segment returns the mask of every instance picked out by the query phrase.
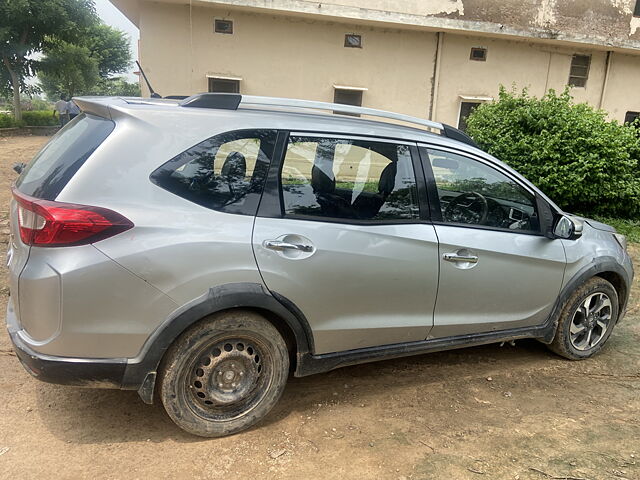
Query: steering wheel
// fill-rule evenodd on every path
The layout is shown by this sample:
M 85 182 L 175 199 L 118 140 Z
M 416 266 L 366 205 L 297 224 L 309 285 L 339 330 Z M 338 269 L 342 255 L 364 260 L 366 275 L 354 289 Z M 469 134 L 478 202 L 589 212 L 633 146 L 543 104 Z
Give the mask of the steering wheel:
M 443 212 L 443 216 L 445 220 L 457 223 L 476 224 L 484 224 L 488 218 L 489 208 L 486 198 L 478 192 L 466 192 L 459 195 L 450 201 Z

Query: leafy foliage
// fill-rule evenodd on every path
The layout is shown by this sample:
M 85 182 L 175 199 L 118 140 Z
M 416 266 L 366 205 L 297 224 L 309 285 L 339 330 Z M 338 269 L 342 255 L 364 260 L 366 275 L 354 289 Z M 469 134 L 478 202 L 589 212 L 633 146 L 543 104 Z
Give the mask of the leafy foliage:
M 85 94 L 105 96 L 130 96 L 137 97 L 141 96 L 140 87 L 138 83 L 127 82 L 125 78 L 121 77 L 114 77 L 112 78 L 102 79 L 88 92 Z
M 131 63 L 131 52 L 129 40 L 125 33 L 121 31 L 104 24 L 97 24 L 89 29 L 84 41 L 84 45 L 89 49 L 90 57 L 97 61 L 98 69 L 98 73 L 101 78 L 106 78 L 112 75 L 125 72 Z
M 15 121 L 12 115 L 6 114 L 0 114 L 0 128 L 7 128 L 14 127 L 15 125 Z
M 23 112 L 23 119 L 17 122 L 12 115 L 6 114 L 0 114 L 0 128 L 4 128 L 28 126 L 57 126 L 59 123 L 58 118 L 53 116 L 51 110 L 37 110 L 33 111 L 27 111 Z
M 83 93 L 94 85 L 99 80 L 98 69 L 98 62 L 92 57 L 88 48 L 64 42 L 58 42 L 47 54 L 40 63 L 41 71 L 38 76 L 42 87 L 49 99 L 53 100 L 62 97 L 70 97 Z
M 56 100 L 62 96 L 69 98 L 76 95 L 89 95 L 103 94 L 107 90 L 127 90 L 128 85 L 124 85 L 119 81 L 108 77 L 126 70 L 130 64 L 131 52 L 128 38 L 124 33 L 103 24 L 97 24 L 86 29 L 86 33 L 80 41 L 73 43 L 58 40 L 52 43 L 40 64 L 40 72 L 38 76 L 42 87 L 49 99 Z
M 594 109 L 586 104 L 574 104 L 568 90 L 558 95 L 553 89 L 540 99 L 531 97 L 525 88 L 520 94 L 501 87 L 498 101 L 478 106 L 467 120 L 467 131 L 481 148 L 513 167 L 542 189 L 564 209 L 588 214 L 637 219 L 640 215 L 640 139 L 634 127 L 607 120 L 606 112 Z
M 28 126 L 55 126 L 59 124 L 57 117 L 54 117 L 51 110 L 44 111 L 27 111 L 23 112 L 23 122 Z
M 19 92 L 33 95 L 35 88 L 26 83 L 27 77 L 34 75 L 38 67 L 38 61 L 32 54 L 44 51 L 53 40 L 73 42 L 81 38 L 82 30 L 98 22 L 95 10 L 93 0 L 3 0 L 0 4 L 0 56 L 3 64 L 0 70 L 0 95 L 13 95 L 16 118 L 21 118 L 21 112 Z

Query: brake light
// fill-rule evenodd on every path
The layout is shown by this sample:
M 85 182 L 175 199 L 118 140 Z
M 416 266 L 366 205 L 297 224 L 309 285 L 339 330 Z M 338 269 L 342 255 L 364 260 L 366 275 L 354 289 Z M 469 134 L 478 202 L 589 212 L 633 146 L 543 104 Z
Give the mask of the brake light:
M 43 200 L 22 194 L 14 188 L 13 195 L 18 204 L 18 221 L 20 234 L 22 242 L 28 245 L 47 247 L 73 246 L 91 244 L 123 232 L 133 227 L 133 223 L 123 216 L 111 210 L 99 207 Z

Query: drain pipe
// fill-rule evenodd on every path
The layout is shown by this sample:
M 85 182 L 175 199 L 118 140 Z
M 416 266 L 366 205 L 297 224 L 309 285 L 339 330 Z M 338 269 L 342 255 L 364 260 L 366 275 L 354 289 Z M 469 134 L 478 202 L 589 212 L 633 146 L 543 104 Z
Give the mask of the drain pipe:
M 600 99 L 598 105 L 598 110 L 603 108 L 609 77 L 612 60 L 613 52 L 611 51 L 607 51 L 605 66 L 605 72 Z
M 429 119 L 435 122 L 437 104 L 441 61 L 444 32 L 437 32 L 436 34 L 437 38 L 435 55 L 434 62 L 434 67 L 431 94 L 431 98 L 429 112 Z

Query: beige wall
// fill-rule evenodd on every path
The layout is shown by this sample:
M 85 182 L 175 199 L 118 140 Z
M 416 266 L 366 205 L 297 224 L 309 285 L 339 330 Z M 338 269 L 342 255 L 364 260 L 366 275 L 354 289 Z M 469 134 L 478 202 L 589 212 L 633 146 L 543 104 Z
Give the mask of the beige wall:
M 277 13 L 289 16 L 309 16 L 318 19 L 340 19 L 353 22 L 379 22 L 417 28 L 456 33 L 473 32 L 506 38 L 536 39 L 552 43 L 579 44 L 602 49 L 640 49 L 640 19 L 632 15 L 636 0 L 404 0 L 334 0 L 327 2 L 311 0 L 158 0 L 165 3 L 210 5 L 225 9 L 240 7 L 268 13 Z M 141 2 L 149 0 L 109 0 L 138 25 Z
M 461 95 L 497 98 L 499 86 L 503 85 L 510 90 L 514 86 L 518 91 L 526 87 L 531 95 L 541 97 L 550 87 L 559 92 L 563 91 L 568 80 L 572 55 L 576 53 L 592 55 L 589 77 L 585 88 L 572 88 L 572 94 L 577 102 L 587 102 L 598 107 L 604 79 L 606 52 L 597 51 L 593 52 L 583 49 L 572 50 L 541 44 L 479 37 L 445 34 L 442 43 L 442 56 L 437 105 L 435 119 L 453 125 L 457 125 Z M 470 50 L 474 47 L 487 48 L 487 60 L 483 62 L 469 60 Z M 636 61 L 636 71 L 640 73 L 640 56 Z
M 640 57 L 620 54 L 614 54 L 611 60 L 611 65 L 607 85 L 606 92 L 603 103 L 603 108 L 609 112 L 611 117 L 623 121 L 626 111 L 631 111 L 640 112 Z
M 404 30 L 316 20 L 308 17 L 296 17 L 199 6 L 190 11 L 188 6 L 163 3 L 143 2 L 140 10 L 141 62 L 156 91 L 164 95 L 190 94 L 208 90 L 207 75 L 242 77 L 240 93 L 333 101 L 333 84 L 368 88 L 363 97 L 363 105 L 427 118 L 430 110 L 437 38 L 435 32 L 411 29 Z M 571 91 L 577 101 L 586 101 L 597 107 L 601 102 L 607 52 L 603 51 L 500 38 L 443 33 L 435 119 L 457 126 L 461 95 L 497 98 L 499 84 L 519 88 L 528 87 L 531 95 L 540 96 L 550 87 L 562 92 L 568 80 L 571 57 L 575 52 L 593 55 L 586 88 L 575 88 Z M 640 56 L 625 55 L 617 52 L 612 54 L 611 68 L 603 105 L 615 119 L 622 120 L 627 110 L 640 110 L 640 96 L 635 94 L 640 76 Z M 234 23 L 234 35 L 213 33 L 213 18 L 231 19 Z M 343 47 L 345 33 L 362 34 L 364 49 Z M 471 47 L 488 48 L 487 62 L 470 61 L 469 56 Z
M 208 90 L 207 75 L 241 77 L 241 94 L 279 96 L 333 102 L 333 84 L 367 88 L 363 95 L 363 105 L 381 107 L 423 117 L 428 115 L 436 40 L 435 33 L 376 28 L 249 13 L 208 8 L 194 8 L 192 12 L 193 36 L 189 36 L 189 7 L 147 3 L 141 12 L 141 61 L 154 89 L 162 94 L 189 94 Z M 228 18 L 234 21 L 234 35 L 213 34 L 213 18 Z M 364 48 L 344 48 L 345 33 L 362 34 Z

